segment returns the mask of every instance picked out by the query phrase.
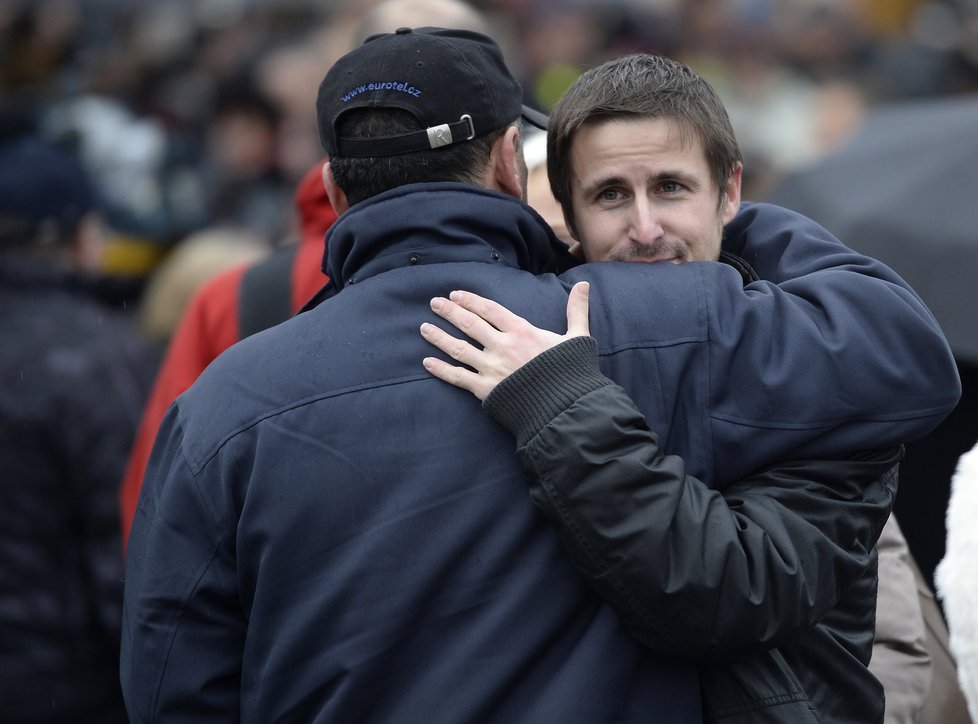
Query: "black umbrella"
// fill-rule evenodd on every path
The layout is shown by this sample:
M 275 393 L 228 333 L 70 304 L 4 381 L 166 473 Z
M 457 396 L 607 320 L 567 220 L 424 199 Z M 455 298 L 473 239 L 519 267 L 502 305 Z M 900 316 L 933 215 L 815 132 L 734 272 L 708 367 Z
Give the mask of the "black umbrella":
M 884 262 L 904 278 L 924 300 L 942 326 L 957 359 L 978 363 L 978 192 L 978 96 L 901 104 L 873 111 L 850 141 L 824 160 L 787 178 L 769 197 L 772 202 L 798 211 L 824 225 L 850 247 Z

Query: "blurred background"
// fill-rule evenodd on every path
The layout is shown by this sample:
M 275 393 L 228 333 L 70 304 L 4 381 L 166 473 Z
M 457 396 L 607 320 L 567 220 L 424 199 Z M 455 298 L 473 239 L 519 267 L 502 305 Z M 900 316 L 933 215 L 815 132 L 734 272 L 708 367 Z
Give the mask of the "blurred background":
M 685 61 L 710 80 L 726 102 L 745 154 L 745 199 L 777 201 L 813 217 L 850 245 L 890 264 L 919 291 L 945 328 L 961 367 L 966 395 L 959 409 L 937 432 L 909 448 L 897 511 L 911 547 L 928 578 L 942 554 L 949 479 L 957 458 L 978 438 L 976 407 L 978 238 L 978 0 L 484 0 L 471 4 L 485 14 L 531 104 L 546 111 L 582 69 L 633 50 L 657 52 Z M 102 292 L 108 302 L 136 311 L 151 280 L 187 241 L 220 231 L 228 261 L 240 251 L 243 259 L 294 239 L 297 233 L 293 195 L 299 179 L 322 156 L 315 130 L 314 99 L 319 82 L 332 61 L 350 48 L 358 21 L 375 3 L 356 0 L 0 0 L 0 141 L 30 129 L 75 152 L 96 178 L 103 197 L 107 237 Z

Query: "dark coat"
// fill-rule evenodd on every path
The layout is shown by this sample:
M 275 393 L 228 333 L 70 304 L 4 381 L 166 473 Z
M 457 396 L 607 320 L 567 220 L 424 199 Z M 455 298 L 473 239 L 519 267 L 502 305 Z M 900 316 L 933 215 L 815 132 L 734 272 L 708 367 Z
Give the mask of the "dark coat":
M 0 712 L 22 721 L 115 721 L 124 718 L 117 672 L 122 590 L 117 491 L 142 405 L 156 366 L 157 355 L 125 319 L 97 302 L 80 284 L 45 269 L 7 259 L 0 263 L 0 530 Z
M 291 718 L 304 721 L 648 721 L 696 721 L 700 715 L 696 667 L 658 656 L 629 636 L 609 607 L 584 585 L 551 531 L 526 501 L 525 485 L 508 435 L 483 414 L 476 399 L 429 376 L 420 363 L 431 350 L 416 330 L 422 321 L 436 322 L 428 301 L 459 287 L 495 298 L 542 327 L 558 328 L 565 320 L 567 284 L 556 276 L 527 274 L 551 263 L 557 242 L 540 218 L 517 200 L 455 183 L 400 188 L 353 207 L 329 232 L 327 270 L 338 293 L 312 310 L 236 345 L 215 361 L 166 416 L 148 469 L 128 553 L 121 675 L 133 721 Z M 713 390 L 698 381 L 716 363 L 747 369 L 749 329 L 736 328 L 764 315 L 731 268 L 721 264 L 651 265 L 601 264 L 574 269 L 606 294 L 592 294 L 593 330 L 615 350 L 621 372 L 633 386 L 660 379 L 658 402 L 650 412 L 663 426 L 678 411 L 672 434 L 715 435 L 714 445 L 701 448 L 697 464 L 713 470 L 714 457 L 738 445 L 729 432 L 747 429 L 735 420 L 711 430 Z M 865 371 L 874 385 L 860 378 L 840 421 L 834 404 L 832 427 L 853 444 L 932 428 L 956 398 L 954 368 L 939 332 L 908 294 L 887 310 L 922 349 L 903 364 Z M 805 409 L 804 423 L 787 431 L 778 423 L 759 436 L 758 456 L 829 443 L 820 391 L 783 385 L 774 404 L 759 402 L 744 409 L 776 424 L 782 403 Z M 860 294 L 860 278 L 876 283 L 888 271 L 874 266 L 819 285 L 828 296 Z M 877 336 L 863 330 L 840 351 L 842 364 L 864 359 Z M 809 308 L 788 305 L 781 320 L 790 325 Z M 767 372 L 756 366 L 746 385 L 765 385 Z M 802 370 L 838 360 L 809 354 Z M 866 410 L 883 410 L 885 419 L 867 419 Z M 736 462 L 756 466 L 749 450 Z M 735 390 L 716 401 L 732 407 Z M 799 340 L 814 332 L 803 324 Z

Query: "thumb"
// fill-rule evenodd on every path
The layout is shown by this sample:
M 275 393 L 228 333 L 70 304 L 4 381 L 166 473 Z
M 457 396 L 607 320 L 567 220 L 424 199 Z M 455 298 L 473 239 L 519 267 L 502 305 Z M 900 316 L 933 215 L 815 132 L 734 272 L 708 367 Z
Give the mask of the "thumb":
M 575 284 L 569 294 L 567 306 L 567 321 L 568 327 L 567 332 L 568 336 L 589 336 L 589 282 L 583 281 Z

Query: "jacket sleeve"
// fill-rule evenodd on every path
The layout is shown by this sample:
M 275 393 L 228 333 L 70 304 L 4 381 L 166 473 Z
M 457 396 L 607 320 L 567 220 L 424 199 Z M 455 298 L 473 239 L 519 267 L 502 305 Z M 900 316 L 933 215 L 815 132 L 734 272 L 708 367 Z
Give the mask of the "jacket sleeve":
M 903 280 L 885 265 L 850 250 L 816 223 L 778 207 L 760 204 L 747 207 L 727 226 L 725 248 L 742 254 L 766 278 L 747 284 L 730 264 L 715 262 L 691 262 L 680 265 L 603 263 L 581 265 L 560 276 L 565 285 L 584 279 L 591 281 L 591 326 L 600 342 L 602 371 L 626 389 L 671 452 L 682 454 L 693 473 L 713 483 L 734 481 L 771 462 L 786 459 L 830 457 L 910 442 L 931 432 L 953 410 L 962 393 L 957 368 L 947 340 L 928 309 Z M 677 405 L 696 417 L 694 436 L 675 428 Z M 648 311 L 640 318 L 622 309 L 621 298 L 641 298 Z
M 598 372 L 595 340 L 577 337 L 539 356 L 499 385 L 484 402 L 487 410 L 516 436 L 520 460 L 528 477 L 533 503 L 553 524 L 576 567 L 603 598 L 614 606 L 637 639 L 660 653 L 691 658 L 699 662 L 727 661 L 780 645 L 815 624 L 870 564 L 876 540 L 892 506 L 900 448 L 838 460 L 797 461 L 762 470 L 718 491 L 686 474 L 683 459 L 665 454 L 626 392 Z
M 149 462 L 146 484 L 134 519 L 132 541 L 126 558 L 121 657 L 121 683 L 130 721 L 144 723 L 163 721 L 198 722 L 238 721 L 240 710 L 240 672 L 246 625 L 236 583 L 233 530 L 224 531 L 217 523 L 224 518 L 200 497 L 198 486 L 208 484 L 187 464 L 180 445 L 184 435 L 178 421 L 179 405 L 172 406 L 161 424 L 158 440 Z
M 725 229 L 725 249 L 742 254 L 760 278 L 739 289 L 718 279 L 724 264 L 699 264 L 708 301 L 710 374 L 708 384 L 714 458 L 727 468 L 707 471 L 711 480 L 734 480 L 771 461 L 799 457 L 818 458 L 906 443 L 930 433 L 956 406 L 962 389 L 952 352 L 934 316 L 907 283 L 884 264 L 849 249 L 818 224 L 794 212 L 765 204 L 748 204 Z
M 711 378 L 711 412 L 719 427 L 765 427 L 767 423 L 807 430 L 814 445 L 806 454 L 820 457 L 839 443 L 852 442 L 856 450 L 906 442 L 929 433 L 955 407 L 962 391 L 951 349 L 930 310 L 904 280 L 883 263 L 849 249 L 820 225 L 790 210 L 767 204 L 746 204 L 724 231 L 724 250 L 741 256 L 759 277 L 740 290 L 716 280 L 716 263 L 703 269 L 705 282 L 716 295 L 709 301 L 711 366 L 719 373 Z M 729 380 L 750 382 L 747 395 Z M 781 405 L 781 410 L 771 410 L 771 399 Z

